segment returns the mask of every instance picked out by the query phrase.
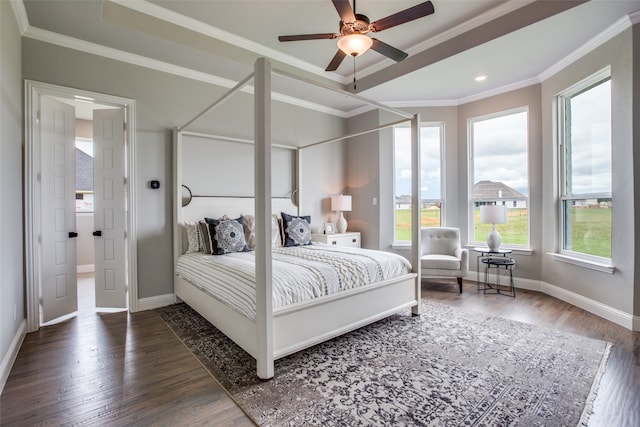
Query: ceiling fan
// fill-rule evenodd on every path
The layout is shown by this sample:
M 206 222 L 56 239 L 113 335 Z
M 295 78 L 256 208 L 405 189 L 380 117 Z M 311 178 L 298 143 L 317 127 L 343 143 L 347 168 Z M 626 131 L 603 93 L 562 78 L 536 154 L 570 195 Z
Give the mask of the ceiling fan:
M 278 41 L 283 42 L 322 39 L 338 39 L 338 50 L 325 71 L 335 71 L 347 55 L 355 57 L 363 53 L 370 48 L 385 56 L 399 62 L 406 58 L 408 54 L 375 38 L 368 36 L 368 32 L 377 32 L 426 16 L 434 13 L 434 7 L 430 0 L 370 23 L 369 17 L 355 12 L 356 5 L 354 0 L 352 9 L 349 0 L 331 0 L 341 18 L 339 33 L 304 34 L 279 36 Z

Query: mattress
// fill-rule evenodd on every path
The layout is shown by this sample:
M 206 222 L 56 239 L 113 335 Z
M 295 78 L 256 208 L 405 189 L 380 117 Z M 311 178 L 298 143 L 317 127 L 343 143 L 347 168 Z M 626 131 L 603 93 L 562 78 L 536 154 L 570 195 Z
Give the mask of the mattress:
M 280 248 L 272 248 L 272 276 L 273 310 L 294 304 L 303 303 L 344 291 L 404 276 L 411 272 L 411 265 L 404 257 L 389 252 L 347 247 L 336 247 L 323 244 Z M 242 252 L 223 255 L 210 255 L 202 253 L 192 253 L 183 255 L 179 258 L 176 268 L 176 275 L 187 281 L 197 288 L 249 318 L 255 320 L 256 305 L 255 300 L 255 252 Z

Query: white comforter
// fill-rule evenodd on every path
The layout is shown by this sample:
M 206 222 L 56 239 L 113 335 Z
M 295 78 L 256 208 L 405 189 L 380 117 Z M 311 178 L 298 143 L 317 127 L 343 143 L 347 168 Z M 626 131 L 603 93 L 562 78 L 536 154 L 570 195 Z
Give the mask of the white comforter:
M 289 305 L 309 301 L 316 298 L 402 276 L 411 273 L 410 263 L 403 257 L 393 253 L 348 247 L 337 247 L 319 244 L 314 245 L 272 249 L 272 281 L 274 310 Z M 246 252 L 215 256 L 201 253 L 190 253 L 180 257 L 176 269 L 176 274 L 203 291 L 251 319 L 255 319 L 255 259 L 254 252 Z

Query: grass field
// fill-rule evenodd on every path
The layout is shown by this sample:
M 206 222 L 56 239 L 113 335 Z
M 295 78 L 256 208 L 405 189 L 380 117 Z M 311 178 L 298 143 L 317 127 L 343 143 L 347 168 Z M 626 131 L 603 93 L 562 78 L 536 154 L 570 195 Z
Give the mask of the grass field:
M 572 246 L 568 249 L 578 252 L 607 258 L 611 257 L 611 209 L 604 208 L 596 209 L 573 208 L 572 213 L 573 222 L 572 233 Z M 510 244 L 528 246 L 527 219 L 527 210 L 522 208 L 510 208 L 508 212 L 508 223 L 496 225 L 504 244 Z M 396 213 L 396 240 L 411 240 L 411 210 L 399 209 Z M 421 209 L 421 227 L 439 226 L 440 222 L 440 209 Z M 491 229 L 491 225 L 476 223 L 474 240 L 478 242 L 484 242 L 488 233 Z M 477 222 L 479 219 L 479 209 L 475 209 L 475 216 Z

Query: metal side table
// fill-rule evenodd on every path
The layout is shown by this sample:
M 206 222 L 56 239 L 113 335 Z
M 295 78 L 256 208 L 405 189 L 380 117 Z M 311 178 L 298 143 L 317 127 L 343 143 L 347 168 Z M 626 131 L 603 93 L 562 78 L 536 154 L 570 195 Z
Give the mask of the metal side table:
M 515 265 L 515 260 L 507 257 L 488 257 L 482 259 L 481 263 L 485 264 L 485 285 L 483 289 L 484 293 L 494 293 L 512 297 L 515 297 L 515 289 L 513 279 L 512 270 Z M 503 269 L 509 273 L 509 283 L 508 290 L 502 290 L 500 283 L 500 269 Z M 492 268 L 496 268 L 496 283 L 492 286 L 489 282 L 489 273 Z
M 487 247 L 475 247 L 471 250 L 479 254 L 476 260 L 477 262 L 476 268 L 477 276 L 477 289 L 482 291 L 481 286 L 479 265 L 482 260 L 491 257 L 506 257 L 513 252 L 511 249 L 502 249 L 492 250 Z M 484 285 L 486 288 L 486 279 Z

